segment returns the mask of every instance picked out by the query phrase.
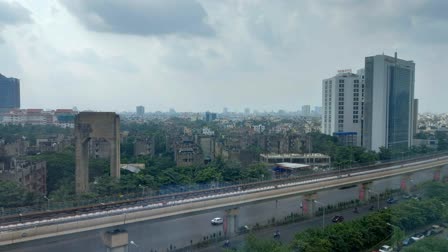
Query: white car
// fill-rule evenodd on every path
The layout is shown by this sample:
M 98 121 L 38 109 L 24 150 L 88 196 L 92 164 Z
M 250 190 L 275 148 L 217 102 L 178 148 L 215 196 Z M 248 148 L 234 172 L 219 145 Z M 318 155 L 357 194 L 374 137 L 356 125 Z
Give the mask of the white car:
M 414 239 L 412 240 L 417 241 L 423 239 L 425 236 L 422 234 L 416 234 L 412 236 L 411 239 Z
M 379 252 L 392 252 L 393 250 L 393 248 L 392 247 L 387 245 L 384 245 L 380 248 Z
M 219 217 L 217 217 L 213 219 L 212 218 L 211 223 L 212 225 L 216 225 L 223 224 L 223 219 Z

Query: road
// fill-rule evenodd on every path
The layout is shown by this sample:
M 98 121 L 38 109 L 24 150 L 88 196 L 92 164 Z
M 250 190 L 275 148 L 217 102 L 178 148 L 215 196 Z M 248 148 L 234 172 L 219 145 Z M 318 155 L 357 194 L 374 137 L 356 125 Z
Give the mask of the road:
M 273 239 L 273 234 L 277 229 L 281 234 L 280 241 L 285 244 L 293 240 L 295 234 L 304 231 L 309 228 L 317 227 L 318 228 L 322 227 L 322 217 L 315 217 L 301 222 L 269 228 L 257 231 L 254 235 L 259 239 L 264 239 L 266 240 Z M 336 215 L 340 215 L 344 216 L 345 221 L 349 221 L 366 215 L 373 212 L 369 210 L 369 206 L 359 207 L 359 213 L 354 213 L 353 209 L 349 209 L 330 214 L 325 216 L 325 226 L 332 225 L 338 225 L 333 223 L 332 222 L 332 218 Z M 244 246 L 247 235 L 241 235 L 235 237 L 230 240 L 231 248 L 241 248 Z M 223 247 L 223 242 L 221 242 L 208 246 L 207 248 L 197 249 L 195 251 L 205 252 L 209 252 L 224 251 Z M 383 200 L 380 204 L 380 207 L 383 207 L 387 205 Z
M 213 211 L 191 216 L 183 216 L 178 218 L 159 221 L 150 221 L 130 224 L 119 227 L 126 229 L 129 235 L 129 239 L 140 246 L 131 248 L 134 252 L 155 250 L 160 251 L 166 251 L 171 245 L 178 248 L 190 245 L 190 241 L 196 243 L 203 240 L 203 236 L 218 234 L 222 230 L 222 226 L 210 226 L 210 220 L 215 217 L 220 217 L 224 215 L 223 211 Z M 106 230 L 98 230 L 51 238 L 38 240 L 0 247 L 0 251 L 19 252 L 52 252 L 105 251 L 101 236 Z M 239 213 L 239 226 L 247 225 L 264 224 L 273 217 L 282 218 L 293 213 L 301 213 L 300 207 L 301 195 L 288 198 L 249 205 L 241 207 Z M 336 189 L 317 193 L 317 199 L 326 204 L 330 204 L 357 199 L 359 192 L 358 186 L 344 190 Z M 400 176 L 372 182 L 372 191 L 382 192 L 388 189 L 399 189 L 401 180 Z M 311 220 L 305 222 L 288 226 L 282 232 L 282 240 L 291 240 L 293 233 L 308 227 L 317 226 L 322 223 L 318 220 Z M 417 172 L 411 177 L 412 183 L 419 183 L 432 179 L 432 171 Z M 260 235 L 269 239 L 272 234 L 273 230 L 269 230 L 263 235 L 264 230 Z M 448 173 L 444 168 L 442 176 Z M 348 213 L 347 218 L 352 218 L 352 214 Z M 286 231 L 291 228 L 291 232 Z

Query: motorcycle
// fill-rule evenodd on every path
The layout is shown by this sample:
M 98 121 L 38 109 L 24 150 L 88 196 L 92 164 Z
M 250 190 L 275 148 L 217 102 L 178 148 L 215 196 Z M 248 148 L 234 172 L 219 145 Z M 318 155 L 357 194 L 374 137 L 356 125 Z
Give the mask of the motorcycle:
M 280 237 L 280 232 L 277 230 L 278 231 L 274 232 L 274 239 L 279 239 Z

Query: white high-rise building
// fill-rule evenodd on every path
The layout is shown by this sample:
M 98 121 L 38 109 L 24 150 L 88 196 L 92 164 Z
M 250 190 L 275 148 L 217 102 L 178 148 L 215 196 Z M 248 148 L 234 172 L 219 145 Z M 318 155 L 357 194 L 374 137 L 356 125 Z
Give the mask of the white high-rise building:
M 380 147 L 399 149 L 408 149 L 412 144 L 414 128 L 414 114 L 417 104 L 414 100 L 414 89 L 415 63 L 397 58 L 396 52 L 394 57 L 383 55 L 378 55 L 365 58 L 365 68 L 366 96 L 364 112 L 363 143 L 364 147 L 371 150 L 378 151 Z
M 364 72 L 361 68 L 355 75 L 351 70 L 339 70 L 337 75 L 331 78 L 322 80 L 322 133 L 330 135 L 335 135 L 339 137 L 343 144 L 361 146 L 362 121 L 364 89 Z

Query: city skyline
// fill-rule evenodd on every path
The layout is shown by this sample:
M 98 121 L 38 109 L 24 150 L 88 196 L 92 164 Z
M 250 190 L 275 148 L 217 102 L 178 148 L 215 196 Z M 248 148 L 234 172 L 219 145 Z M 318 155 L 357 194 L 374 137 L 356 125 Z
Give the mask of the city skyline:
M 444 67 L 448 62 L 447 37 L 441 24 L 448 21 L 442 12 L 445 2 L 421 2 L 395 1 L 377 5 L 376 1 L 356 2 L 352 1 L 332 2 L 302 1 L 298 3 L 241 2 L 179 1 L 172 5 L 161 5 L 159 1 L 146 2 L 134 1 L 113 1 L 107 5 L 92 1 L 0 1 L 0 74 L 21 79 L 22 108 L 73 108 L 107 111 L 134 111 L 136 106 L 141 105 L 148 111 L 168 111 L 171 107 L 178 111 L 222 111 L 223 106 L 232 111 L 243 111 L 247 107 L 252 110 L 267 111 L 277 110 L 298 111 L 302 105 L 321 105 L 321 80 L 336 73 L 340 69 L 360 69 L 366 55 L 391 54 L 396 50 L 403 58 L 417 61 L 415 96 L 420 99 L 420 112 L 445 113 L 442 95 L 448 91 L 448 87 L 441 82 L 444 78 Z M 133 16 L 127 22 L 117 23 L 108 17 L 118 15 Z M 137 15 L 142 12 L 151 14 L 156 11 L 162 15 Z M 171 17 L 163 13 L 175 13 Z M 165 29 L 158 29 L 161 23 Z

